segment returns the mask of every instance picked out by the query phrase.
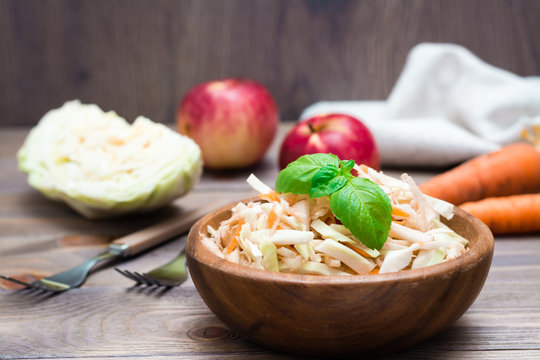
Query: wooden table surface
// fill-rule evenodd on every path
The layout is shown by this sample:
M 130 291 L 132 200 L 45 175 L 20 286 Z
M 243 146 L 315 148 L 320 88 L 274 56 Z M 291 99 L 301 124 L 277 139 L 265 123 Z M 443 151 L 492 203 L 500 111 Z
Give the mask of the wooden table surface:
M 244 340 L 221 323 L 201 300 L 191 280 L 166 292 L 133 286 L 131 281 L 121 276 L 109 265 L 94 272 L 82 287 L 54 296 L 5 289 L 11 285 L 0 282 L 0 358 L 12 359 L 17 358 L 91 358 L 262 359 L 297 358 L 265 349 Z M 273 184 L 278 171 L 275 159 L 278 147 L 286 126 L 282 126 L 274 144 L 261 164 L 249 170 L 227 173 L 207 172 L 191 194 L 176 201 L 173 205 L 154 214 L 106 221 L 90 221 L 82 218 L 63 205 L 46 199 L 26 184 L 26 176 L 18 171 L 15 155 L 27 133 L 27 129 L 0 128 L 0 274 L 45 276 L 69 268 L 102 251 L 110 239 L 147 226 L 180 211 L 222 198 L 234 201 L 255 194 L 244 181 L 251 171 L 268 184 Z M 474 304 L 451 328 L 435 337 L 403 352 L 385 356 L 384 359 L 540 359 L 540 236 L 496 237 L 495 253 L 489 276 L 481 293 Z M 113 264 L 137 271 L 147 271 L 173 258 L 181 249 L 186 239 L 182 236 L 132 259 Z M 400 169 L 413 175 L 419 183 L 433 174 Z M 389 175 L 398 175 L 403 171 L 387 170 Z

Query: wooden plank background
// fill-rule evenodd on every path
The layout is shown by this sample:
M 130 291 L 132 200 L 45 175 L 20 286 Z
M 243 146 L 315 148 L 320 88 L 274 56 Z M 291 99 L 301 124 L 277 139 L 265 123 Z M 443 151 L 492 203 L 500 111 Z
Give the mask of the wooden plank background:
M 538 75 L 540 71 L 540 32 L 538 28 L 540 0 L 357 0 L 206 0 L 118 0 L 112 1 L 82 0 L 1 0 L 0 7 L 0 125 L 34 125 L 46 111 L 74 98 L 100 105 L 104 109 L 113 109 L 130 121 L 140 114 L 161 122 L 172 122 L 178 101 L 189 88 L 199 82 L 233 76 L 250 77 L 266 85 L 274 95 L 284 119 L 295 119 L 304 107 L 318 100 L 385 99 L 400 73 L 410 48 L 420 42 L 451 42 L 464 45 L 488 62 L 521 75 Z

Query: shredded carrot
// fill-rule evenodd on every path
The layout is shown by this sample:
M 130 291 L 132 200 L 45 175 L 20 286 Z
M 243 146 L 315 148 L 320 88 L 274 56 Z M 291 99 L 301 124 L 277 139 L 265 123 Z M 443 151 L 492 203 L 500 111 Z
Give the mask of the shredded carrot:
M 237 246 L 238 244 L 238 237 L 236 236 L 234 237 L 233 237 L 231 241 L 227 247 L 226 250 L 226 254 L 228 254 L 232 253 Z
M 372 256 L 368 254 L 368 253 L 361 249 L 348 243 L 342 243 L 354 251 L 363 256 L 368 258 L 372 258 Z
M 459 207 L 483 221 L 491 230 L 495 234 L 512 234 L 536 232 L 540 231 L 540 194 L 523 194 L 519 195 L 487 198 L 479 201 L 464 203 Z
M 367 174 L 369 170 L 368 166 L 364 164 L 360 164 L 359 167 L 362 172 L 366 174 Z
M 227 254 L 233 253 L 232 252 L 237 247 L 238 243 L 238 238 L 240 235 L 241 230 L 242 226 L 243 223 L 241 221 L 237 226 L 237 228 L 230 242 L 225 250 Z
M 369 275 L 378 274 L 380 270 L 380 268 L 378 267 L 376 267 L 368 273 Z
M 279 201 L 279 199 L 283 199 L 291 206 L 293 205 L 299 200 L 297 195 L 295 194 L 279 194 L 282 196 L 276 201 Z
M 392 207 L 392 211 L 391 215 L 393 216 L 404 217 L 409 217 L 410 215 L 406 212 L 401 209 L 396 207 Z
M 267 224 L 268 228 L 273 229 L 276 222 L 279 222 L 279 218 L 276 212 L 272 206 L 272 208 L 268 215 Z
M 275 192 L 277 191 L 272 191 L 272 192 L 264 194 L 259 194 L 258 197 L 264 200 L 266 200 L 270 202 L 274 201 L 279 202 L 279 198 L 278 197 L 279 193 Z
M 540 154 L 533 145 L 526 143 L 516 143 L 504 147 L 497 151 L 474 158 L 421 184 L 420 188 L 423 193 L 449 202 L 456 205 L 471 201 L 476 201 L 487 197 L 504 196 L 537 192 L 540 188 Z

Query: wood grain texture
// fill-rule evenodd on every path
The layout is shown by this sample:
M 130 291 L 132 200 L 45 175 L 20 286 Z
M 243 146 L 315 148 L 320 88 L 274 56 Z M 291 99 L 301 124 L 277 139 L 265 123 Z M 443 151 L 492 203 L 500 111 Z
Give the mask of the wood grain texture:
M 143 288 L 132 288 L 133 283 L 107 266 L 92 274 L 82 288 L 49 298 L 25 292 L 13 292 L 0 289 L 0 359 L 74 359 L 154 358 L 163 359 L 298 359 L 259 347 L 244 340 L 218 320 L 200 298 L 191 279 L 179 288 L 162 293 Z M 535 359 L 540 358 L 540 236 L 535 234 L 521 237 L 509 236 L 496 238 L 492 266 L 484 287 L 474 304 L 454 325 L 439 335 L 408 350 L 382 357 L 388 359 Z M 17 170 L 14 155 L 29 129 L 0 129 L 0 273 L 38 272 L 47 274 L 66 269 L 99 252 L 104 245 L 95 239 L 100 237 L 119 236 L 146 226 L 174 212 L 159 212 L 148 218 L 128 217 L 115 222 L 109 221 L 94 222 L 83 220 L 64 205 L 47 200 L 26 184 L 26 177 Z M 196 206 L 224 195 L 237 200 L 254 195 L 245 181 L 246 173 L 218 173 L 208 172 L 193 192 L 173 206 Z M 174 258 L 185 244 L 185 235 L 137 257 L 115 265 L 137 271 L 147 271 Z M 270 185 L 277 173 L 275 144 L 262 164 L 253 169 Z M 85 244 L 64 240 L 69 235 L 91 235 Z M 415 178 L 429 178 L 434 174 L 411 172 Z M 285 131 L 283 126 L 276 144 Z
M 540 3 L 535 0 L 456 0 L 452 1 L 436 0 L 334 0 L 205 0 L 145 0 L 134 1 L 5 0 L 0 2 L 0 125 L 33 125 L 47 111 L 75 97 L 108 110 L 113 109 L 130 121 L 140 114 L 160 122 L 172 122 L 178 101 L 191 86 L 204 81 L 234 76 L 250 77 L 266 85 L 275 97 L 284 119 L 296 119 L 303 108 L 318 100 L 385 99 L 393 87 L 411 47 L 420 42 L 450 42 L 466 46 L 487 62 L 522 75 L 540 75 L 540 34 L 537 30 L 537 20 L 540 16 Z

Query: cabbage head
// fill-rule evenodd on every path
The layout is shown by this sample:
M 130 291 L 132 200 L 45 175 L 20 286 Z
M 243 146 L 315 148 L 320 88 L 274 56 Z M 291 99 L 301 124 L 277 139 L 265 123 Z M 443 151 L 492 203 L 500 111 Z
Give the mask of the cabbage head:
M 162 125 L 140 116 L 131 124 L 112 111 L 104 112 L 96 105 L 87 105 L 75 100 L 66 103 L 60 108 L 49 111 L 30 132 L 17 155 L 20 170 L 27 173 L 29 184 L 51 199 L 63 201 L 83 216 L 89 218 L 105 218 L 132 212 L 147 212 L 158 208 L 185 194 L 192 189 L 201 176 L 203 166 L 200 148 L 194 141 Z

